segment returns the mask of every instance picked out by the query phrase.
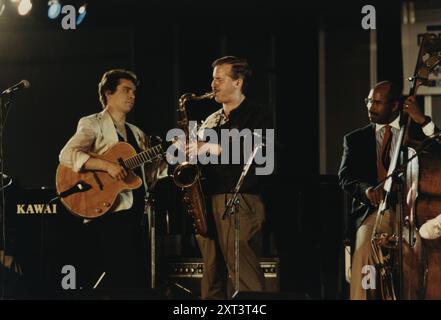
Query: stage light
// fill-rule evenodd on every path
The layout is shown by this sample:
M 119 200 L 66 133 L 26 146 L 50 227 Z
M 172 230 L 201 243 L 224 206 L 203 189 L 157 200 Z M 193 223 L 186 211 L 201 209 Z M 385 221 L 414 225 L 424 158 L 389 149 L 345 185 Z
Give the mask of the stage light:
M 1 16 L 5 8 L 5 5 L 3 0 L 0 0 L 0 16 Z
M 79 25 L 84 19 L 86 15 L 87 11 L 86 9 L 87 5 L 88 4 L 83 4 L 78 10 L 78 16 L 76 21 L 76 25 Z
M 58 0 L 50 0 L 48 3 L 48 17 L 51 19 L 57 19 L 61 12 L 61 5 Z
M 31 10 L 32 9 L 32 5 L 31 0 L 21 0 L 18 6 L 18 13 L 23 16 L 28 14 Z

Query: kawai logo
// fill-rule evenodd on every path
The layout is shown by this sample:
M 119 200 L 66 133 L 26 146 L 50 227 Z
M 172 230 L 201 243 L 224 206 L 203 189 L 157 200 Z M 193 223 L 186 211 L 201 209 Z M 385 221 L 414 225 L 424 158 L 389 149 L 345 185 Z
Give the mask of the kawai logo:
M 17 214 L 57 214 L 57 204 L 17 204 Z

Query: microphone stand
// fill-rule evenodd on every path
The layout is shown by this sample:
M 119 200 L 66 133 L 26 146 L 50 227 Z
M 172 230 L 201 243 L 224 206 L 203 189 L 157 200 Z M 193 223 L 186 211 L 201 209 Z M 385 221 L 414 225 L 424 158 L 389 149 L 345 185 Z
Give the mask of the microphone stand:
M 5 207 L 6 203 L 4 189 L 5 189 L 3 171 L 4 173 L 4 158 L 3 143 L 4 137 L 3 133 L 10 105 L 11 105 L 13 95 L 12 94 L 0 94 L 0 198 L 0 219 L 1 235 L 0 250 L 4 250 L 4 257 L 5 259 L 6 247 L 6 226 Z M 5 299 L 5 276 L 4 274 L 0 276 L 2 278 L 0 299 Z M 2 261 L 2 265 L 4 265 L 4 261 Z M 0 268 L 2 271 L 5 268 Z
M 157 220 L 157 215 L 156 206 L 153 188 L 157 182 L 157 178 L 158 172 L 160 165 L 161 157 L 155 161 L 157 161 L 154 170 L 155 174 L 155 178 L 149 187 L 145 184 L 144 211 L 144 213 L 147 217 L 148 230 L 148 234 L 150 249 L 150 289 L 158 289 L 157 261 L 158 255 Z
M 1 175 L 0 180 L 0 190 L 1 194 L 0 207 L 0 213 L 1 217 L 0 222 L 1 231 L 0 250 L 3 250 L 4 253 L 1 259 L 4 260 L 6 255 L 5 252 L 6 241 L 5 236 L 5 224 L 4 195 L 4 191 L 3 168 L 3 135 L 3 102 L 1 94 L 0 97 L 0 171 Z M 5 261 L 1 261 L 1 266 L 0 268 L 1 272 L 0 276 L 2 280 L 1 286 L 1 290 L 0 299 L 5 299 L 5 274 L 3 266 Z
M 235 291 L 233 297 L 239 293 L 240 279 L 239 275 L 240 269 L 240 251 L 239 247 L 240 227 L 240 221 L 239 206 L 240 200 L 238 199 L 238 195 L 242 186 L 244 180 L 254 159 L 256 154 L 258 150 L 264 146 L 264 143 L 259 143 L 255 144 L 253 152 L 250 156 L 247 161 L 244 165 L 242 172 L 237 182 L 233 192 L 233 196 L 228 201 L 223 214 L 222 219 L 225 220 L 227 216 L 235 214 L 235 277 L 234 281 Z
M 5 251 L 3 256 L 5 260 L 6 254 L 6 230 L 5 207 L 5 202 L 6 204 L 4 189 L 5 189 L 3 171 L 4 173 L 4 160 L 3 143 L 4 137 L 3 133 L 12 99 L 14 90 L 7 93 L 8 89 L 0 93 L 0 198 L 0 229 L 1 227 L 0 236 L 1 234 L 0 250 Z M 5 290 L 6 286 L 5 279 L 5 275 L 1 274 L 2 281 L 1 288 L 0 299 L 5 299 Z M 28 82 L 26 87 L 30 86 Z M 4 261 L 2 261 L 2 265 L 4 265 Z M 2 266 L 1 270 L 5 270 Z
M 3 139 L 3 131 L 6 117 L 4 114 L 5 111 L 7 115 L 7 109 L 11 103 L 11 99 L 5 100 L 5 95 L 0 95 L 0 174 L 0 198 L 1 196 L 0 205 L 0 213 L 1 217 L 0 221 L 1 225 L 1 235 L 0 250 L 3 250 L 4 254 L 2 259 L 5 259 L 6 255 L 6 229 L 5 206 L 4 179 L 3 175 L 4 169 Z M 5 293 L 6 287 L 6 275 L 1 273 L 2 282 L 1 285 L 1 290 L 0 299 L 4 299 L 6 292 Z M 1 267 L 2 273 L 3 273 L 4 269 L 5 268 Z M 5 261 L 1 261 L 2 267 Z
M 156 272 L 157 266 L 156 259 L 157 261 L 157 254 L 156 250 L 157 246 L 156 241 L 157 241 L 156 226 L 156 211 L 154 207 L 154 197 L 150 194 L 145 197 L 145 208 L 144 213 L 148 215 L 149 221 L 150 255 L 150 289 L 157 289 L 157 276 Z

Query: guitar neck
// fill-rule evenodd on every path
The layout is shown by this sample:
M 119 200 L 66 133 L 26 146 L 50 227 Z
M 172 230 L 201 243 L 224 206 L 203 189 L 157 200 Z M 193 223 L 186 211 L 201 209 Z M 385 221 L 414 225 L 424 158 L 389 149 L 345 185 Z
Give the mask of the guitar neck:
M 163 156 L 163 146 L 160 144 L 155 146 L 137 154 L 123 161 L 124 165 L 126 168 L 131 170 L 136 168 L 144 164 L 145 163 L 151 162 Z

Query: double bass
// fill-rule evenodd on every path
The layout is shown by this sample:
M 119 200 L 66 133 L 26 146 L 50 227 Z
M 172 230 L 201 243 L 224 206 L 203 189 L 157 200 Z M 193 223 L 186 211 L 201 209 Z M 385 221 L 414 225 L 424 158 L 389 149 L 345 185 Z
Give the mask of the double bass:
M 371 240 L 377 272 L 379 275 L 381 298 L 385 300 L 410 299 L 441 299 L 441 238 L 433 240 L 425 240 L 421 238 L 417 229 L 428 220 L 441 214 L 441 153 L 432 153 L 424 152 L 427 146 L 437 142 L 431 136 L 421 143 L 412 140 L 409 134 L 409 128 L 415 124 L 407 114 L 402 114 L 405 119 L 400 131 L 387 176 L 384 182 L 385 196 L 379 207 Z M 419 87 L 430 83 L 429 74 L 441 61 L 441 42 L 435 35 L 426 33 L 423 37 L 419 52 L 414 74 L 411 79 L 411 87 L 409 96 L 416 96 Z M 395 214 L 396 227 L 392 234 L 380 233 L 378 227 L 384 214 L 388 208 Z

